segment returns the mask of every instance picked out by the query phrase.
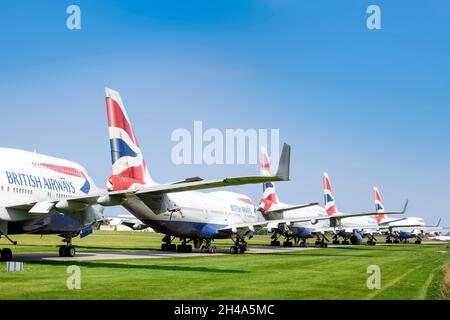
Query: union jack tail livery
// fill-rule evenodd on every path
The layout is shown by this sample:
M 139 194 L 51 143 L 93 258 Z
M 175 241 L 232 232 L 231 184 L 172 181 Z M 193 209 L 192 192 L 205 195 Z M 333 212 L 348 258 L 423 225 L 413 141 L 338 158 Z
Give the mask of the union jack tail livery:
M 337 210 L 335 201 L 334 197 L 332 193 L 330 181 L 329 177 L 327 173 L 324 173 L 323 177 L 324 191 L 324 202 L 326 211 L 329 216 L 331 216 L 337 213 Z
M 377 221 L 379 223 L 385 219 L 386 218 L 387 218 L 385 214 L 384 215 L 385 210 L 384 205 L 383 207 L 381 196 L 379 191 L 377 187 L 374 187 L 373 190 L 374 190 L 375 202 L 375 207 L 376 211 L 378 214 L 375 218 Z
M 260 201 L 258 208 L 258 210 L 264 213 L 268 211 L 273 205 L 278 203 L 278 198 L 276 192 L 275 186 L 272 182 L 268 182 L 263 184 L 263 197 Z M 271 171 L 270 162 L 267 151 L 264 147 L 261 147 L 261 176 L 271 176 Z
M 106 88 L 106 103 L 108 122 L 112 164 L 112 171 L 113 175 L 109 178 L 107 186 L 110 191 L 127 190 L 134 189 L 155 184 L 151 178 L 148 171 L 140 148 L 137 140 L 135 136 L 128 116 L 121 98 L 119 92 Z

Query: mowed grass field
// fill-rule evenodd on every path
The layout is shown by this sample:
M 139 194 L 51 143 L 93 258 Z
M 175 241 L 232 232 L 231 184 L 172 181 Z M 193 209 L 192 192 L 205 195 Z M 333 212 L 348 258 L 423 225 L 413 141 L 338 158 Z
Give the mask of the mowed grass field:
M 194 257 L 75 262 L 51 262 L 45 261 L 25 263 L 23 272 L 9 273 L 5 272 L 5 263 L 0 263 L 0 299 L 196 299 L 200 300 L 211 299 L 445 299 L 443 293 L 444 268 L 448 263 L 448 244 L 422 245 L 411 245 L 389 246 L 355 246 L 269 254 L 217 255 Z M 97 232 L 84 239 L 74 239 L 78 252 L 117 251 L 142 251 L 159 248 L 162 236 L 158 234 L 129 232 Z M 13 247 L 14 253 L 35 252 L 56 252 L 61 239 L 56 236 L 43 237 L 26 235 L 13 237 L 20 242 L 18 246 Z M 68 290 L 66 283 L 69 275 L 66 268 L 71 265 L 78 265 L 81 271 L 81 290 Z M 379 266 L 381 273 L 381 289 L 369 290 L 366 285 L 369 274 L 366 269 L 372 265 Z M 251 244 L 267 245 L 269 236 L 259 236 L 252 239 Z M 219 247 L 229 247 L 232 242 L 225 240 L 215 242 Z M 2 248 L 9 247 L 3 238 L 0 242 Z

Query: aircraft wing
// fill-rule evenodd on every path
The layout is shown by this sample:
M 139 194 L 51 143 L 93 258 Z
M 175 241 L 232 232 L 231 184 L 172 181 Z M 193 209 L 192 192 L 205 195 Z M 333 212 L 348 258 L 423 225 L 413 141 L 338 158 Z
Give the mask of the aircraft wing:
M 200 178 L 191 178 L 183 181 L 170 184 L 164 184 L 142 189 L 136 192 L 136 195 L 141 198 L 147 195 L 158 195 L 163 194 L 214 188 L 249 184 L 255 184 L 278 181 L 289 181 L 290 159 L 290 145 L 285 143 L 283 146 L 282 153 L 280 158 L 278 170 L 275 176 L 248 176 L 211 180 L 204 180 Z
M 352 217 L 367 216 L 375 216 L 380 214 L 376 212 L 366 212 L 368 213 L 363 213 L 341 214 L 339 213 L 329 217 L 329 218 L 333 218 L 340 219 Z M 409 200 L 406 200 L 405 204 L 402 210 L 400 211 L 388 211 L 384 212 L 383 214 L 390 215 L 395 215 L 404 214 L 406 211 Z
M 97 194 L 84 197 L 78 197 L 70 198 L 62 200 L 44 201 L 40 202 L 20 203 L 15 203 L 7 204 L 0 206 L 3 208 L 10 209 L 14 209 L 23 211 L 27 211 L 31 214 L 46 214 L 50 213 L 53 209 L 60 210 L 69 209 L 69 208 L 75 211 L 85 209 L 87 206 L 92 205 L 97 203 L 97 199 L 103 194 Z
M 268 210 L 264 212 L 265 214 L 276 213 L 281 213 L 287 211 L 309 207 L 318 205 L 319 203 L 316 202 L 316 203 L 303 204 L 299 205 L 292 205 L 279 208 L 271 210 Z
M 441 220 L 440 218 L 438 222 L 436 225 L 432 225 L 414 224 L 396 225 L 391 225 L 393 226 L 388 225 L 382 227 L 385 229 L 393 228 L 413 228 L 426 229 L 430 230 L 434 228 L 439 228 L 439 227 Z M 443 227 L 442 229 L 444 229 Z
M 220 231 L 224 232 L 228 231 L 234 233 L 240 234 L 244 234 L 250 231 L 255 231 L 255 227 L 257 228 L 261 228 L 267 225 L 267 221 L 263 222 L 249 223 L 247 223 L 234 224 L 218 229 L 219 233 Z
M 111 205 L 120 205 L 124 198 L 136 196 L 140 198 L 145 203 L 147 198 L 151 198 L 154 196 L 163 194 L 223 187 L 250 184 L 257 184 L 275 181 L 289 181 L 290 159 L 291 146 L 285 143 L 283 147 L 278 170 L 275 176 L 250 176 L 236 177 L 206 181 L 200 178 L 192 178 L 176 183 L 158 185 L 133 191 L 128 190 L 111 192 L 102 192 L 95 194 L 59 200 L 30 203 L 12 203 L 1 207 L 27 211 L 34 214 L 46 214 L 55 209 L 59 211 L 68 209 L 76 211 L 81 210 L 92 204 Z
M 99 195 L 98 203 L 105 206 L 118 205 L 125 199 L 131 197 L 139 197 L 145 204 L 149 201 L 153 201 L 155 196 L 171 193 L 209 189 L 223 187 L 251 184 L 257 184 L 276 181 L 289 181 L 290 161 L 290 146 L 286 142 L 283 146 L 282 152 L 277 173 L 273 176 L 248 176 L 211 180 L 204 180 L 198 177 L 188 179 L 173 183 L 157 185 L 132 191 L 128 190 L 110 192 L 106 194 Z M 84 201 L 82 198 L 80 201 Z
M 382 226 L 389 226 L 390 223 L 401 221 L 408 219 L 406 218 L 399 218 L 401 219 L 396 219 L 389 221 L 384 222 L 380 222 L 379 224 L 380 228 Z

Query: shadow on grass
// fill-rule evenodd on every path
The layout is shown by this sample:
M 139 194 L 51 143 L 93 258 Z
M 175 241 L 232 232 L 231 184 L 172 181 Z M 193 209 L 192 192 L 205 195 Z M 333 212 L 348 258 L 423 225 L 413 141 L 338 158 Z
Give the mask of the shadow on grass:
M 377 256 L 373 255 L 369 255 L 349 254 L 341 254 L 329 252 L 327 252 L 320 250 L 320 252 L 314 252 L 310 251 L 306 252 L 281 252 L 273 253 L 273 255 L 291 256 L 302 257 L 345 257 L 360 258 L 358 257 L 365 258 L 373 258 Z M 262 253 L 258 255 L 268 255 L 263 253 Z
M 177 265 L 141 265 L 125 263 L 97 262 L 81 262 L 73 261 L 75 262 L 59 261 L 46 261 L 44 262 L 33 262 L 33 265 L 52 266 L 64 266 L 75 265 L 84 268 L 109 268 L 113 269 L 136 270 L 146 270 L 169 271 L 199 272 L 214 273 L 232 273 L 236 274 L 249 273 L 249 272 L 245 270 L 227 269 L 222 269 L 203 267 L 175 266 Z

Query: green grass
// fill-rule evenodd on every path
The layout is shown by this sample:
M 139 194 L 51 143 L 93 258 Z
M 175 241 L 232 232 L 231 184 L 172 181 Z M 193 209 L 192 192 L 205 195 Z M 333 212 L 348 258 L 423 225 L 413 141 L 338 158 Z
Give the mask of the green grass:
M 73 262 L 26 262 L 24 271 L 19 273 L 5 273 L 4 263 L 0 264 L 0 299 L 220 299 L 442 299 L 441 288 L 443 280 L 442 268 L 448 260 L 447 244 L 429 245 L 368 246 L 324 249 L 296 252 L 269 254 L 223 255 L 183 258 Z M 79 251 L 136 251 L 159 247 L 161 236 L 147 233 L 117 232 L 97 232 L 87 238 L 75 241 Z M 16 238 L 22 245 L 16 247 L 14 252 L 54 252 L 59 242 L 57 237 L 20 236 Z M 66 286 L 68 265 L 78 265 L 81 269 L 81 290 L 68 290 Z M 366 285 L 368 276 L 367 269 L 368 265 L 378 265 L 381 270 L 381 290 L 369 290 Z M 261 236 L 254 239 L 253 244 L 266 244 L 269 237 Z M 219 246 L 229 246 L 229 241 L 219 241 Z M 0 246 L 6 247 L 3 241 Z

